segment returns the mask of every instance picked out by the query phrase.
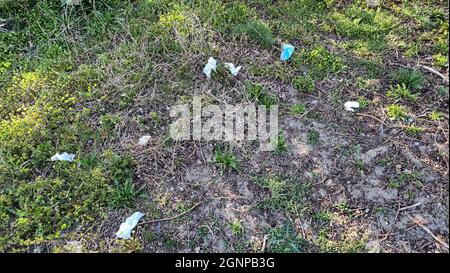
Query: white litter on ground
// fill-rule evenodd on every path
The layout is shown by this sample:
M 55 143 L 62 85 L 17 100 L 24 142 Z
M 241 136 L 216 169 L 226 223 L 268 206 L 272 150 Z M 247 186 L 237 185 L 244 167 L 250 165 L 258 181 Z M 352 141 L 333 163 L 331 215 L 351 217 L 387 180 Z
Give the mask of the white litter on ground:
M 138 145 L 142 145 L 141 146 L 147 145 L 151 138 L 151 136 L 149 135 L 144 135 L 146 136 L 141 136 L 143 137 L 139 138 Z
M 80 5 L 80 1 L 82 0 L 61 0 L 62 4 L 69 5 Z
M 366 0 L 366 2 L 367 6 L 372 8 L 376 7 L 380 5 L 380 1 L 378 0 Z
M 345 102 L 344 106 L 346 111 L 354 112 L 354 108 L 359 108 L 360 106 L 359 102 L 355 101 L 349 101 Z
M 50 160 L 53 161 L 67 161 L 72 162 L 74 160 L 75 156 L 75 154 L 70 154 L 66 152 L 64 152 L 61 154 L 57 153 L 53 156 L 52 156 Z
M 227 67 L 230 71 L 233 76 L 237 76 L 237 75 L 239 71 L 242 67 L 241 66 L 235 67 L 233 63 L 224 63 L 225 67 Z
M 116 234 L 117 237 L 123 239 L 128 239 L 131 237 L 131 233 L 134 228 L 135 228 L 139 221 L 145 214 L 144 214 L 140 212 L 135 212 L 122 223 L 121 224 L 119 230 Z
M 217 64 L 217 60 L 216 60 L 212 57 L 211 56 L 208 60 L 208 62 L 205 66 L 203 70 L 203 73 L 209 78 L 211 78 L 211 74 L 212 70 L 216 71 Z

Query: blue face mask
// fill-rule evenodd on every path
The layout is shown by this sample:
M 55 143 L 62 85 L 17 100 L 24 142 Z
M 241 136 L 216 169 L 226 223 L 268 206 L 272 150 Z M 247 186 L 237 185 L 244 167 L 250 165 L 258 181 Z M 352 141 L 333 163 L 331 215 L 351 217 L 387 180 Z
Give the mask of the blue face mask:
M 285 61 L 289 59 L 292 55 L 294 51 L 295 47 L 289 44 L 283 44 L 282 47 L 282 52 L 280 58 L 281 61 Z

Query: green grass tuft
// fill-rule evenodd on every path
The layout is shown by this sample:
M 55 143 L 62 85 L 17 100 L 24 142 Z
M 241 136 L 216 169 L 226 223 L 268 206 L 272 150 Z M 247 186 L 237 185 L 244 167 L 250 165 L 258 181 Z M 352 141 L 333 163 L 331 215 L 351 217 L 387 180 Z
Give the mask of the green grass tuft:
M 236 158 L 232 151 L 228 148 L 229 149 L 224 149 L 216 148 L 214 156 L 214 163 L 219 166 L 220 169 L 222 173 L 226 170 L 228 169 L 229 170 L 238 171 L 238 163 Z
M 389 97 L 391 97 L 397 99 L 404 99 L 412 101 L 416 101 L 418 98 L 418 94 L 415 94 L 411 93 L 411 92 L 404 83 L 402 84 L 397 84 L 396 88 L 395 88 L 391 86 L 390 90 L 388 91 L 386 95 Z
M 264 198 L 259 205 L 262 208 L 276 211 L 280 211 L 291 214 L 297 215 L 301 215 L 310 209 L 307 201 L 310 190 L 310 183 L 300 182 L 299 181 L 283 179 L 278 177 L 267 177 L 265 178 L 260 178 L 256 179 L 256 183 L 270 192 L 269 196 Z
M 271 30 L 266 24 L 261 21 L 250 21 L 243 24 L 238 25 L 235 29 L 235 33 L 242 33 L 246 35 L 249 39 L 262 47 L 266 49 L 270 49 L 275 43 L 275 40 L 272 34 Z
M 267 242 L 267 252 L 272 253 L 300 253 L 307 245 L 306 241 L 299 236 L 301 235 L 297 235 L 292 225 L 288 221 L 286 224 L 278 226 L 270 230 L 269 236 Z
M 387 109 L 387 113 L 388 117 L 392 120 L 406 120 L 407 116 L 408 118 L 407 114 L 406 109 L 402 106 L 394 104 L 390 104 L 392 105 L 388 105 L 386 109 Z
M 316 146 L 320 141 L 320 136 L 319 132 L 316 131 L 311 129 L 312 130 L 308 130 L 307 135 L 307 144 L 314 146 Z
M 304 114 L 306 112 L 306 108 L 305 104 L 301 103 L 297 104 L 295 104 L 290 107 L 289 111 L 292 115 L 296 116 L 300 116 Z
M 314 86 L 315 88 L 314 81 L 310 76 L 296 76 L 292 81 L 294 88 L 300 92 L 305 92 L 309 93 L 314 91 Z
M 400 69 L 394 73 L 392 75 L 393 80 L 397 83 L 397 86 L 402 86 L 402 87 L 411 89 L 416 90 L 420 90 L 424 87 L 425 81 L 425 76 L 421 73 L 417 71 L 414 71 L 402 68 L 403 69 Z

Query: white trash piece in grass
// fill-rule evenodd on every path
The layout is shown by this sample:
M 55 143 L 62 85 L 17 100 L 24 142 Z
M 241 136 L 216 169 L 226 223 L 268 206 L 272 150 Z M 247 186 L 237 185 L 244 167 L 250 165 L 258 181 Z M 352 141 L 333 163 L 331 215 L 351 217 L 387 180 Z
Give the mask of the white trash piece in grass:
M 237 75 L 239 71 L 242 67 L 241 66 L 235 67 L 233 63 L 224 63 L 225 67 L 227 67 L 230 71 L 233 76 L 237 76 Z
M 119 230 L 116 234 L 117 237 L 123 239 L 130 239 L 132 230 L 136 227 L 139 221 L 145 214 L 144 214 L 140 212 L 135 212 L 129 217 L 120 225 Z
M 53 156 L 52 156 L 50 160 L 53 161 L 67 161 L 72 162 L 74 160 L 75 156 L 74 154 L 66 153 L 68 152 L 64 152 L 61 154 L 57 153 Z
M 360 106 L 359 102 L 355 101 L 349 101 L 345 102 L 344 106 L 346 111 L 354 112 L 354 108 L 359 108 Z
M 216 60 L 212 57 L 211 56 L 208 60 L 208 62 L 205 66 L 203 70 L 203 73 L 209 78 L 211 78 L 211 74 L 212 70 L 216 71 L 217 64 L 217 60 Z
M 380 1 L 378 0 L 366 0 L 366 5 L 371 8 L 378 7 L 380 5 Z
M 146 135 L 142 136 L 140 139 L 139 137 L 138 145 L 143 146 L 147 145 L 151 138 L 151 136 L 149 135 Z
M 65 5 L 80 5 L 80 1 L 82 0 L 61 0 L 62 4 Z
M 290 44 L 283 44 L 282 47 L 282 51 L 280 56 L 280 60 L 283 61 L 285 61 L 289 59 L 292 55 L 294 51 L 295 47 Z

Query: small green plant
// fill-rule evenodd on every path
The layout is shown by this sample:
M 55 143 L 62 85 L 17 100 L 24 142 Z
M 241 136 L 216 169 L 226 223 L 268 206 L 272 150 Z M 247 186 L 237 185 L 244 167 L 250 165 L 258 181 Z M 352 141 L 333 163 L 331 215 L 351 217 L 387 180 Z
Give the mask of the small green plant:
M 407 118 L 407 114 L 405 108 L 402 106 L 394 104 L 390 104 L 392 105 L 387 106 L 387 113 L 388 117 L 392 120 L 404 120 Z
M 369 100 L 362 96 L 360 96 L 357 101 L 358 101 L 358 102 L 360 106 L 360 110 L 364 110 L 365 109 L 369 106 L 370 102 Z
M 447 56 L 440 53 L 439 53 L 432 56 L 433 60 L 434 63 L 439 66 L 443 67 L 447 66 L 449 62 L 448 58 L 448 54 Z
M 314 81 L 310 76 L 298 76 L 293 79 L 292 83 L 295 89 L 300 92 L 305 92 L 309 93 L 314 91 L 314 86 L 315 88 Z
M 305 104 L 301 103 L 297 104 L 295 104 L 290 107 L 289 111 L 292 115 L 299 116 L 303 115 L 306 112 L 306 108 Z
M 183 11 L 179 10 L 173 10 L 159 16 L 158 27 L 165 30 L 177 29 L 177 31 L 180 35 L 185 36 L 190 33 L 190 21 L 189 19 Z
M 354 38 L 362 38 L 366 40 L 376 41 L 383 40 L 383 38 L 396 24 L 396 17 L 386 12 L 373 10 L 364 8 L 355 2 L 354 4 L 345 9 L 342 13 L 338 11 L 333 12 L 329 15 L 335 29 L 338 34 Z
M 414 126 L 410 126 L 405 129 L 405 130 L 407 134 L 415 136 L 423 132 L 424 129 L 419 127 Z
M 243 33 L 251 40 L 255 42 L 264 48 L 269 49 L 274 45 L 275 41 L 274 37 L 273 37 L 271 29 L 264 23 L 260 21 L 250 21 L 243 24 L 238 25 L 235 30 L 236 33 Z
M 246 81 L 244 85 L 250 97 L 256 101 L 260 104 L 266 106 L 267 111 L 269 109 L 271 105 L 273 105 L 277 103 L 277 99 L 266 91 L 262 85 L 251 83 L 253 82 L 247 81 Z
M 364 171 L 365 167 L 364 162 L 360 159 L 355 159 L 353 162 L 353 163 L 357 170 L 361 172 Z
M 238 171 L 238 164 L 236 159 L 234 155 L 230 149 L 216 149 L 214 157 L 214 163 L 218 165 L 221 170 L 222 174 L 226 169 L 234 170 L 232 171 Z
M 392 75 L 393 80 L 397 83 L 397 85 L 403 86 L 405 89 L 410 88 L 408 89 L 418 90 L 422 89 L 425 83 L 425 77 L 421 72 L 409 70 L 410 69 L 401 68 Z
M 310 129 L 307 133 L 307 144 L 314 146 L 318 144 L 320 141 L 320 136 L 319 132 L 318 132 L 314 130 Z
M 251 19 L 252 11 L 250 7 L 244 3 L 227 3 L 224 7 L 223 14 L 221 14 L 212 18 L 213 22 L 216 21 L 218 22 L 216 24 L 219 29 L 224 28 L 230 30 L 235 26 L 242 23 L 246 22 Z M 215 11 L 212 8 L 210 12 Z
M 244 229 L 240 220 L 238 219 L 234 219 L 230 224 L 230 228 L 233 234 L 233 235 L 238 236 L 242 234 Z
M 348 204 L 349 203 L 343 202 L 342 203 L 338 203 L 336 206 L 336 207 L 341 213 L 345 215 L 350 216 L 352 215 L 352 211 Z
M 389 182 L 387 186 L 388 188 L 393 189 L 398 189 L 403 186 L 411 183 L 420 186 L 421 184 L 419 174 L 413 172 L 411 173 L 403 173 L 399 175 L 394 179 L 390 181 Z
M 284 133 L 280 132 L 278 135 L 277 144 L 274 152 L 279 154 L 287 150 L 287 144 L 286 139 Z
M 269 196 L 263 199 L 259 205 L 260 207 L 276 211 L 284 211 L 284 212 L 296 215 L 301 215 L 308 210 L 307 199 L 310 188 L 310 183 L 301 182 L 291 179 L 285 179 L 278 177 L 261 177 L 256 179 L 256 183 L 262 187 L 269 190 L 270 194 Z
M 275 105 L 277 103 L 277 99 L 273 96 L 270 95 L 266 93 L 262 93 L 259 98 L 258 101 L 260 104 L 265 106 L 267 111 L 268 110 L 269 110 L 271 105 Z
M 367 238 L 363 237 L 364 238 L 357 237 L 351 236 L 353 235 L 348 234 L 344 231 L 342 235 L 341 235 L 339 239 L 334 238 L 330 233 L 330 229 L 328 227 L 324 227 L 319 230 L 316 241 L 315 241 L 320 251 L 330 253 L 328 252 L 339 253 L 358 253 L 363 251 L 367 243 Z
M 227 67 L 222 63 L 218 63 L 215 71 L 212 75 L 212 78 L 217 80 L 221 83 L 225 85 L 230 85 L 233 77 L 230 73 Z
M 134 203 L 135 199 L 139 197 L 141 189 L 136 189 L 133 180 L 133 168 L 134 164 L 132 159 L 129 157 L 121 157 L 109 150 L 104 152 L 103 156 L 106 160 L 105 164 L 110 170 L 109 175 L 113 185 L 111 195 L 109 201 L 110 206 L 117 208 L 124 207 L 132 207 Z
M 448 87 L 443 86 L 439 86 L 437 89 L 437 93 L 441 96 L 445 96 L 448 95 L 448 91 L 449 91 Z
M 163 136 L 163 143 L 165 147 L 169 147 L 173 145 L 175 141 L 174 140 L 170 135 L 171 134 L 167 134 Z
M 411 92 L 403 82 L 400 86 L 400 84 L 397 84 L 396 88 L 395 88 L 391 86 L 390 90 L 387 92 L 387 96 L 390 97 L 392 97 L 396 99 L 406 99 L 412 101 L 416 101 L 418 97 L 418 95 L 416 94 L 411 93 Z
M 315 219 L 323 223 L 327 223 L 331 221 L 331 213 L 329 211 L 325 210 L 320 210 L 322 211 L 317 212 L 314 216 Z
M 443 113 L 439 111 L 435 110 L 433 110 L 428 116 L 432 121 L 436 121 L 436 122 L 441 120 L 443 116 Z
M 419 56 L 418 55 L 422 49 L 422 46 L 420 44 L 416 43 L 411 43 L 413 44 L 407 45 L 407 48 L 405 52 L 405 56 L 409 58 L 411 58 L 417 56 Z
M 294 58 L 296 65 L 300 65 L 305 61 L 311 68 L 310 74 L 316 79 L 319 79 L 324 77 L 331 73 L 337 73 L 342 71 L 345 67 L 343 60 L 339 57 L 331 53 L 328 49 L 321 45 L 315 45 L 312 49 L 308 50 L 302 50 L 300 58 Z
M 387 187 L 390 189 L 398 189 L 400 188 L 400 184 L 399 181 L 395 180 L 391 180 L 388 185 Z
M 112 193 L 110 197 L 110 205 L 115 208 L 128 207 L 133 207 L 135 200 L 139 195 L 140 191 L 135 189 L 135 187 L 131 180 L 126 180 L 125 182 L 121 183 L 116 183 L 113 189 Z
M 120 117 L 119 117 L 115 115 L 105 114 L 107 115 L 102 115 L 100 118 L 100 125 L 104 133 L 113 133 L 114 130 L 117 124 L 121 121 Z
M 120 108 L 125 108 L 130 105 L 133 101 L 136 95 L 136 93 L 134 90 L 130 90 L 126 92 L 125 92 L 120 95 L 119 104 Z
M 261 94 L 265 92 L 263 86 L 259 84 L 255 84 L 250 81 L 246 81 L 244 84 L 246 90 L 250 97 L 251 98 L 255 100 L 258 100 Z
M 390 160 L 388 157 L 384 157 L 384 158 L 379 159 L 377 162 L 378 165 L 383 166 L 387 166 L 385 165 L 389 164 Z
M 381 206 L 377 206 L 373 208 L 373 213 L 375 214 L 386 215 L 389 211 L 389 209 L 385 207 Z
M 150 113 L 150 117 L 155 124 L 157 125 L 161 122 L 161 118 L 158 114 L 158 113 L 153 111 L 151 112 Z
M 270 230 L 269 236 L 267 242 L 267 252 L 272 253 L 297 253 L 301 252 L 304 247 L 306 247 L 306 241 L 299 236 L 301 235 L 297 235 L 291 223 L 287 223 L 277 227 Z

